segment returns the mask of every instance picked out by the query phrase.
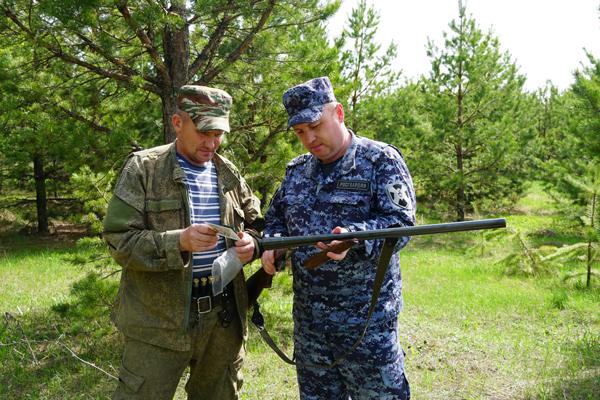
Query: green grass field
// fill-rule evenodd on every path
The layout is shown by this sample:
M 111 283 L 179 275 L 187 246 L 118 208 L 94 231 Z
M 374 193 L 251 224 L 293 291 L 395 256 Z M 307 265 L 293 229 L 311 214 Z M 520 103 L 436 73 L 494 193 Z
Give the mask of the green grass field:
M 401 254 L 405 307 L 400 317 L 400 341 L 406 352 L 406 371 L 415 399 L 600 399 L 600 281 L 587 290 L 578 282 L 561 280 L 565 273 L 575 268 L 584 269 L 583 264 L 564 266 L 550 274 L 534 277 L 506 274 L 505 267 L 495 263 L 507 251 L 508 245 L 500 240 L 490 245 L 481 233 L 471 233 L 414 239 Z M 37 245 L 30 239 L 0 244 L 0 310 L 5 315 L 0 330 L 0 399 L 109 399 L 115 382 L 106 374 L 74 357 L 69 349 L 80 358 L 115 376 L 119 363 L 121 339 L 108 320 L 104 304 L 114 289 L 116 276 L 99 281 L 84 279 L 90 266 L 75 266 L 67 261 L 77 250 L 59 243 Z M 251 327 L 244 372 L 243 399 L 298 399 L 295 370 L 279 360 Z M 571 243 L 578 239 L 565 221 L 561 221 L 550 200 L 535 186 L 533 192 L 520 202 L 518 211 L 508 217 L 509 226 L 524 230 L 537 245 Z M 261 302 L 268 329 L 288 354 L 292 355 L 291 278 L 285 271 L 276 277 L 273 289 L 262 295 Z M 89 296 L 92 291 L 102 291 L 104 298 L 101 302 Z M 186 398 L 181 384 L 175 399 Z M 74 292 L 70 286 L 79 281 Z

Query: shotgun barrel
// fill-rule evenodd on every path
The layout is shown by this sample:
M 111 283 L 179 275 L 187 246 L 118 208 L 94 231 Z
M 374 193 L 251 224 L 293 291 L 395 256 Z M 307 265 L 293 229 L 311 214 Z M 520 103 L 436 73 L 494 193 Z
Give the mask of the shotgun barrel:
M 382 229 L 376 230 L 351 232 L 336 234 L 326 234 L 284 237 L 270 237 L 259 240 L 260 251 L 294 248 L 307 245 L 313 245 L 320 242 L 343 241 L 334 252 L 339 252 L 351 247 L 353 243 L 359 240 L 379 239 L 386 238 L 424 235 L 488 229 L 505 228 L 507 221 L 503 218 L 479 220 L 423 225 Z M 263 289 L 271 287 L 272 277 L 260 267 L 247 281 L 249 308 L 255 303 Z M 308 268 L 313 269 L 328 259 L 326 250 L 310 258 L 305 265 Z
M 454 232 L 476 230 L 502 228 L 506 227 L 506 221 L 503 217 L 496 219 L 491 219 L 467 221 L 402 227 L 380 229 L 376 230 L 349 232 L 337 234 L 324 234 L 300 236 L 280 237 L 269 237 L 259 240 L 259 245 L 262 251 L 287 248 L 294 248 L 306 245 L 313 245 L 319 242 L 341 241 L 348 240 L 363 240 L 424 235 Z

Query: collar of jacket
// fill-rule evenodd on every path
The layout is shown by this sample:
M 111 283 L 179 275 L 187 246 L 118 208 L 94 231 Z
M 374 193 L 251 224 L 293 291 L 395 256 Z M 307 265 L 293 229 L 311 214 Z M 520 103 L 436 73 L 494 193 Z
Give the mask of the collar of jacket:
M 224 193 L 239 185 L 240 181 L 239 177 L 234 172 L 232 168 L 228 164 L 223 157 L 216 153 L 215 153 L 212 161 L 214 162 L 217 173 L 218 184 Z M 173 166 L 173 172 L 172 176 L 174 181 L 182 183 L 185 181 L 185 173 L 178 163 L 176 156 L 176 147 L 174 141 L 169 151 Z
M 356 168 L 356 155 L 358 140 L 358 138 L 352 130 L 348 129 L 348 130 L 351 135 L 351 142 L 345 154 L 336 169 L 336 171 L 330 176 L 341 176 L 350 172 Z M 315 156 L 311 155 L 309 160 L 307 163 L 306 176 L 316 181 L 319 177 L 320 171 L 320 161 Z

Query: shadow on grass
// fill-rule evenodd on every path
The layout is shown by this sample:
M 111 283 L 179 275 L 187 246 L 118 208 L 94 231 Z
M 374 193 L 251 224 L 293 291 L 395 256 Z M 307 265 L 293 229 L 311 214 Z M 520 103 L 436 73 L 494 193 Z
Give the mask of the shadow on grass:
M 12 399 L 35 398 L 60 399 L 87 398 L 107 398 L 114 387 L 114 380 L 98 369 L 84 362 L 90 363 L 115 376 L 119 363 L 121 343 L 119 335 L 111 329 L 107 320 L 98 319 L 87 322 L 85 331 L 83 322 L 77 322 L 81 330 L 79 334 L 71 334 L 73 320 L 37 312 L 27 314 L 7 323 L 0 333 L 2 343 L 6 345 L 0 352 L 0 398 Z
M 87 236 L 87 232 L 80 229 L 71 231 L 54 233 L 50 234 L 35 234 L 37 233 L 27 234 L 14 233 L 12 234 L 4 233 L 0 235 L 0 254 L 9 255 L 16 255 L 29 252 L 33 249 L 37 250 L 42 249 L 68 250 L 73 248 L 77 240 Z
M 419 250 L 437 250 L 458 251 L 464 253 L 468 251 L 472 251 L 486 244 L 485 231 L 475 231 L 471 232 L 460 232 L 418 236 L 412 237 L 406 249 Z
M 590 330 L 584 333 L 582 337 L 577 339 L 567 341 L 564 344 L 570 354 L 566 370 L 558 377 L 554 383 L 540 388 L 539 393 L 530 399 L 544 399 L 595 400 L 600 399 L 600 333 Z
M 105 280 L 97 273 L 91 273 L 72 285 L 70 298 L 67 302 L 56 303 L 48 308 L 34 310 L 20 315 L 6 314 L 0 324 L 0 399 L 109 399 L 115 387 L 115 380 L 107 374 L 117 376 L 122 352 L 122 340 L 109 318 L 111 303 L 115 299 L 118 283 L 115 276 Z M 261 302 L 269 330 L 284 351 L 291 353 L 293 328 L 291 312 L 291 301 L 278 301 L 291 293 L 290 278 L 283 275 L 276 279 L 272 297 L 267 294 Z M 254 346 L 263 340 L 257 335 L 253 335 Z M 272 351 L 259 346 L 259 352 Z
M 571 245 L 582 241 L 581 235 L 576 232 L 560 232 L 556 230 L 550 229 L 542 229 L 529 233 L 528 237 L 531 241 L 536 247 L 543 246 L 551 246 L 560 247 L 564 245 Z
M 3 243 L 0 247 L 0 259 L 5 258 L 9 258 L 19 260 L 23 258 L 48 254 L 68 256 L 77 252 L 78 250 L 74 248 L 73 244 L 67 244 L 58 242 L 54 243 L 36 244 L 31 244 L 31 239 L 28 238 L 21 241 L 20 239 L 9 243 Z
M 540 393 L 533 396 L 526 397 L 526 399 L 537 400 L 562 400 L 566 399 L 571 400 L 596 400 L 600 398 L 600 370 L 596 370 L 595 373 L 593 372 L 587 374 L 583 377 L 575 377 L 572 379 L 559 379 L 561 381 L 540 390 Z
M 93 273 L 74 284 L 72 291 L 72 301 L 54 305 L 48 309 L 36 310 L 20 315 L 5 313 L 3 323 L 0 327 L 0 398 L 13 399 L 29 398 L 60 399 L 91 398 L 98 399 L 109 398 L 115 386 L 115 379 L 109 375 L 117 376 L 122 346 L 121 339 L 109 319 L 109 308 L 106 304 L 108 298 L 114 298 L 116 287 L 115 282 L 100 280 Z
M 596 370 L 600 379 L 600 333 L 588 331 L 572 345 L 572 351 L 578 361 L 578 364 L 583 368 Z

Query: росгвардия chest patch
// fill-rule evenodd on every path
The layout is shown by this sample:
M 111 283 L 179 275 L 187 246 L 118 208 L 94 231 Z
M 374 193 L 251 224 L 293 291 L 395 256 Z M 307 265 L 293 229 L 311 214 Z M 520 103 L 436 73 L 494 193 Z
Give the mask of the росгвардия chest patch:
M 335 188 L 339 190 L 343 190 L 363 192 L 370 192 L 370 182 L 361 180 L 338 180 L 336 184 Z

